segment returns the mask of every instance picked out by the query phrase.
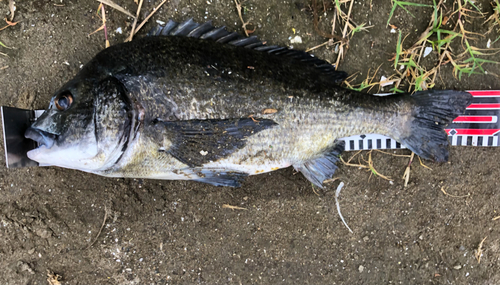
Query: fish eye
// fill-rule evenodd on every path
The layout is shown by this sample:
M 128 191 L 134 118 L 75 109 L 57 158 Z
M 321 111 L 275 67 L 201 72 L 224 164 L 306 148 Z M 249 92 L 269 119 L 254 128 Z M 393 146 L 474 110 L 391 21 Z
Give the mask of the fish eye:
M 66 110 L 70 107 L 73 102 L 73 96 L 68 92 L 63 92 L 65 93 L 61 93 L 57 98 L 56 97 L 55 104 L 58 110 L 62 111 Z

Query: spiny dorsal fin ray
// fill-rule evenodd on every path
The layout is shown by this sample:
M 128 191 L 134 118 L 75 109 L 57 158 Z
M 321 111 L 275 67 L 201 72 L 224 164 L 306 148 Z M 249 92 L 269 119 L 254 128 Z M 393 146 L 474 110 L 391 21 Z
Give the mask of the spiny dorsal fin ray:
M 211 20 L 200 25 L 196 28 L 191 31 L 188 35 L 188 37 L 200 38 L 203 34 L 205 34 L 210 31 L 214 29 L 214 28 L 212 25 Z
M 322 73 L 327 74 L 331 77 L 332 82 L 339 83 L 347 78 L 347 73 L 341 71 L 337 71 L 334 66 L 323 60 L 316 58 L 312 55 L 303 51 L 296 50 L 285 47 L 273 46 L 267 46 L 255 36 L 249 37 L 245 37 L 235 32 L 228 32 L 224 26 L 217 28 L 213 26 L 211 20 L 200 25 L 191 18 L 181 23 L 170 20 L 163 26 L 159 25 L 151 30 L 147 36 L 184 36 L 208 40 L 212 40 L 221 43 L 226 43 L 234 46 L 243 47 L 269 53 L 275 55 L 302 61 L 317 67 Z
M 171 35 L 178 36 L 186 36 L 192 31 L 197 28 L 200 24 L 197 23 L 192 20 L 192 18 L 186 21 L 179 24 L 170 32 Z

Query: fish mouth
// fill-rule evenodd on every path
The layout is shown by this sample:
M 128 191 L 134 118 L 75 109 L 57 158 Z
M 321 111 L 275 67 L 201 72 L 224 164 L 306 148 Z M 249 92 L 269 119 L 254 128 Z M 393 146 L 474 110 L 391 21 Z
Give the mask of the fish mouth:
M 44 146 L 47 148 L 51 148 L 54 144 L 57 138 L 57 136 L 58 135 L 47 132 L 44 131 L 36 128 L 31 127 L 26 130 L 25 135 L 26 138 L 36 141 L 38 143 L 39 147 Z

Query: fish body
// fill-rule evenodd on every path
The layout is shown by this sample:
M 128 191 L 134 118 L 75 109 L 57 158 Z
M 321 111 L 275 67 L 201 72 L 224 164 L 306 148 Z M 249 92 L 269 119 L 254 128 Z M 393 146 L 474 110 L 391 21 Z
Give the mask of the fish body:
M 334 173 L 338 157 L 344 146 L 336 139 L 358 134 L 378 133 L 392 137 L 423 157 L 439 161 L 447 161 L 447 137 L 443 128 L 464 111 L 471 98 L 469 93 L 456 91 L 431 91 L 380 97 L 345 89 L 338 85 L 347 75 L 337 71 L 329 64 L 303 52 L 263 44 L 254 38 L 241 38 L 236 34 L 212 27 L 210 23 L 199 25 L 190 20 L 180 24 L 169 22 L 165 28 L 158 28 L 153 35 L 107 48 L 95 56 L 75 77 L 56 92 L 45 112 L 26 133 L 27 137 L 38 141 L 42 146 L 27 153 L 30 158 L 39 162 L 67 168 L 71 168 L 111 177 L 123 177 L 194 180 L 222 186 L 238 186 L 243 177 L 267 172 L 290 166 L 303 173 L 310 181 L 319 186 Z

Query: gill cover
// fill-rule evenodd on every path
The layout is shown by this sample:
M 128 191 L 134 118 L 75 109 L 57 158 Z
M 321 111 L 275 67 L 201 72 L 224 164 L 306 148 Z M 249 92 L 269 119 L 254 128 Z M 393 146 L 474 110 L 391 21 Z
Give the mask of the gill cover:
M 98 82 L 90 80 L 82 80 L 77 76 L 60 89 L 53 97 L 48 109 L 42 115 L 27 131 L 25 136 L 38 142 L 40 147 L 27 153 L 29 158 L 40 163 L 92 172 L 104 170 L 112 166 L 120 158 L 127 146 L 133 119 L 133 112 L 130 101 L 122 84 L 115 78 L 106 78 Z

